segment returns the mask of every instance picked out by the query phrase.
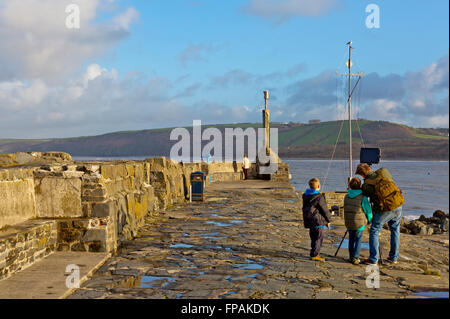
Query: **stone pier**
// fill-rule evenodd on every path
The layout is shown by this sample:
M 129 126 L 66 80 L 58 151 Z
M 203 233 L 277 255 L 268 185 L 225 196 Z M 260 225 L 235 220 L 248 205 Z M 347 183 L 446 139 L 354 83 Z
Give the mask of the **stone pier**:
M 26 153 L 0 156 L 0 298 L 261 298 L 421 298 L 414 293 L 448 291 L 448 235 L 420 236 L 402 234 L 400 264 L 380 266 L 380 289 L 366 287 L 367 272 L 364 266 L 354 266 L 346 261 L 348 251 L 343 247 L 336 258 L 333 253 L 345 230 L 342 219 L 335 215 L 332 229 L 327 231 L 322 252 L 327 261 L 322 263 L 309 260 L 309 232 L 303 227 L 300 196 L 289 182 L 289 165 L 279 162 L 277 172 L 271 175 L 269 180 L 259 180 L 256 164 L 250 171 L 251 180 L 242 180 L 241 163 L 178 163 L 165 158 L 151 158 L 141 161 L 110 161 L 74 162 L 67 153 Z M 207 175 L 206 201 L 189 203 L 190 173 L 200 170 Z M 78 289 L 69 289 L 65 286 L 66 268 L 70 263 L 80 266 L 82 286 Z M 325 193 L 329 205 L 342 209 L 343 193 Z M 387 255 L 390 234 L 384 229 L 381 235 L 383 255 Z M 367 257 L 368 251 L 363 249 L 362 255 Z M 362 240 L 368 243 L 366 232 Z
M 117 254 L 109 260 L 69 298 L 148 298 L 153 299 L 242 298 L 256 299 L 261 298 L 341 299 L 360 298 L 421 298 L 417 293 L 428 291 L 448 291 L 448 236 L 436 236 L 432 240 L 411 235 L 402 235 L 401 257 L 398 265 L 380 265 L 380 289 L 367 288 L 366 281 L 368 274 L 364 265 L 355 266 L 347 262 L 348 250 L 342 247 L 337 257 L 333 257 L 337 245 L 345 231 L 342 219 L 337 216 L 333 218 L 333 228 L 326 231 L 322 254 L 327 259 L 323 263 L 310 260 L 309 255 L 310 243 L 308 231 L 303 227 L 300 196 L 289 183 L 254 180 L 215 183 L 207 187 L 207 200 L 203 203 L 182 204 L 176 205 L 159 216 L 148 218 L 135 240 L 125 241 Z M 381 237 L 384 257 L 389 247 L 389 232 L 383 229 Z M 424 270 L 439 270 L 440 276 L 431 275 Z M 369 252 L 363 248 L 362 255 L 367 257 Z M 367 243 L 368 237 L 367 231 L 362 240 Z
M 7 278 L 55 252 L 104 253 L 114 253 L 121 241 L 135 239 L 148 216 L 154 216 L 178 204 L 184 203 L 189 200 L 190 176 L 192 172 L 201 171 L 208 175 L 207 183 L 242 180 L 242 163 L 180 163 L 164 158 L 151 158 L 141 161 L 104 161 L 74 162 L 69 154 L 53 152 L 46 153 L 23 153 L 0 155 L 0 280 Z M 274 180 L 289 180 L 289 168 L 287 164 L 280 163 L 278 171 L 273 176 Z M 256 168 L 252 167 L 251 176 L 257 177 Z

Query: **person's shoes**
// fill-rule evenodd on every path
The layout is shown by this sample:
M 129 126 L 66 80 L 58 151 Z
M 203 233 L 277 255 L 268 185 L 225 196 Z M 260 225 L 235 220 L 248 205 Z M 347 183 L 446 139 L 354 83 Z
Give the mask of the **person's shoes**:
M 360 263 L 360 259 L 358 258 L 351 258 L 350 261 L 353 265 L 359 265 Z
M 311 257 L 312 260 L 319 261 L 324 261 L 326 260 L 319 255 L 318 255 L 314 257 Z
M 372 262 L 369 258 L 367 258 L 363 260 L 363 264 L 372 265 L 376 265 L 377 263 Z
M 398 264 L 398 260 L 393 260 L 389 257 L 388 256 L 386 260 L 388 260 L 386 261 L 392 264 Z

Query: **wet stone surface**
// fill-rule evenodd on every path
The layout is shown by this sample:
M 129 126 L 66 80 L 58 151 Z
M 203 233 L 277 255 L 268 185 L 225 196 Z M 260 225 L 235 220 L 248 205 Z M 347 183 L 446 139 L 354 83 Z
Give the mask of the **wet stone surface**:
M 343 221 L 336 217 L 333 223 L 337 226 L 326 232 L 321 255 L 326 258 L 325 262 L 311 261 L 309 257 L 310 242 L 308 232 L 303 226 L 299 198 L 290 184 L 259 181 L 242 181 L 212 184 L 207 186 L 207 201 L 203 203 L 193 203 L 175 207 L 149 220 L 141 230 L 137 239 L 123 242 L 121 249 L 69 298 L 166 298 L 170 299 L 223 298 L 308 298 L 320 299 L 367 298 L 427 298 L 430 294 L 420 295 L 413 292 L 434 291 L 448 291 L 448 238 L 422 238 L 402 234 L 402 258 L 397 265 L 380 264 L 380 289 L 366 288 L 366 279 L 368 274 L 364 265 L 355 266 L 347 262 L 348 250 L 343 246 L 336 258 L 334 253 L 344 231 Z M 424 275 L 424 259 L 428 269 L 439 269 L 441 276 Z M 389 233 L 384 230 L 381 236 L 384 249 L 387 256 Z M 362 257 L 367 257 L 369 251 L 361 250 Z M 362 239 L 368 243 L 367 230 Z

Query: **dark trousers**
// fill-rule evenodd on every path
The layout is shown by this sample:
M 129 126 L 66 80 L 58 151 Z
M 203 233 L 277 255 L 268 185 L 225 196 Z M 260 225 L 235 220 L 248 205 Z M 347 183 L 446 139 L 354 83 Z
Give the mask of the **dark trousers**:
M 248 169 L 243 168 L 245 169 L 243 169 L 244 173 L 245 179 L 248 179 Z
M 310 256 L 313 257 L 319 255 L 323 240 L 324 227 L 321 227 L 317 228 L 310 228 L 311 247 Z

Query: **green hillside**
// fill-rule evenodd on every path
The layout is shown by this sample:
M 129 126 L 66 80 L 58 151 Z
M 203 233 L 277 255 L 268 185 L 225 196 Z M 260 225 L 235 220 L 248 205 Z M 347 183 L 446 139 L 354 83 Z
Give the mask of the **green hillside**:
M 127 156 L 169 156 L 171 147 L 177 141 L 170 141 L 171 128 L 147 130 L 114 132 L 98 136 L 92 136 L 60 139 L 30 140 L 0 139 L 0 153 L 9 153 L 21 151 L 64 151 L 76 156 L 94 156 L 98 157 Z M 358 154 L 361 146 L 382 148 L 383 159 L 425 159 L 448 160 L 449 152 L 449 144 L 448 129 L 414 128 L 399 124 L 382 121 L 359 120 L 352 122 L 352 134 L 354 154 Z M 349 138 L 349 129 L 348 122 L 344 120 L 339 141 L 337 138 L 343 121 L 330 121 L 313 124 L 291 123 L 272 123 L 271 127 L 278 127 L 279 137 L 279 152 L 281 157 L 322 158 L 330 158 L 337 140 L 336 158 L 343 158 L 347 157 Z M 250 127 L 257 128 L 262 126 L 258 123 L 240 123 L 235 124 L 205 125 L 201 128 L 215 127 L 224 133 L 225 128 L 233 128 L 240 127 L 244 129 Z

